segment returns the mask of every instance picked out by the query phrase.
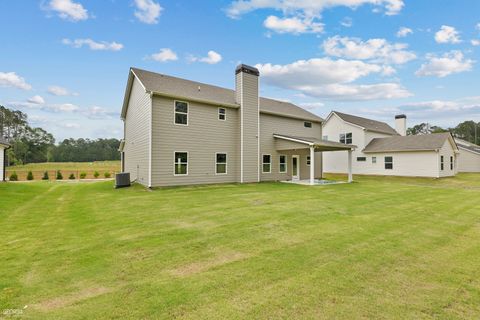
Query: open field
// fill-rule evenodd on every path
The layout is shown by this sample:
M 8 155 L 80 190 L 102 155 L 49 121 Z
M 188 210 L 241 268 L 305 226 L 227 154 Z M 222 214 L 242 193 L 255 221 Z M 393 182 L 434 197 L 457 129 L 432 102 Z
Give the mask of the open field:
M 61 171 L 64 179 L 68 179 L 68 177 L 72 172 L 78 180 L 81 172 L 87 173 L 86 179 L 93 179 L 95 170 L 99 172 L 101 178 L 103 178 L 105 172 L 109 172 L 113 176 L 114 173 L 120 171 L 120 161 L 96 161 L 94 162 L 59 162 L 35 163 L 24 165 L 6 167 L 6 175 L 7 179 L 14 172 L 16 172 L 20 181 L 26 180 L 28 171 L 32 171 L 35 180 L 40 180 L 43 176 L 45 171 L 48 171 L 50 179 L 54 179 L 57 170 Z
M 21 318 L 64 319 L 120 318 L 124 319 L 193 318 L 223 319 L 230 318 L 335 318 L 430 319 L 479 318 L 480 311 L 480 174 L 462 174 L 457 177 L 438 180 L 383 177 L 356 177 L 357 183 L 313 187 L 279 183 L 237 184 L 146 190 L 139 186 L 114 190 L 111 182 L 58 183 L 46 182 L 0 184 L 0 310 L 23 313 Z

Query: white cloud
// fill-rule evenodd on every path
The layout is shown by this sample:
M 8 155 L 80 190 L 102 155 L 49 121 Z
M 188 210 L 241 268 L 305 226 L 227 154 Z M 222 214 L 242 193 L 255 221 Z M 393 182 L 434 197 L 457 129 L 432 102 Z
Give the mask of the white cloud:
M 160 62 L 176 61 L 178 58 L 177 54 L 175 52 L 168 48 L 163 48 L 157 53 L 153 54 L 148 57 L 151 59 Z
M 284 65 L 260 64 L 256 65 L 260 72 L 264 81 L 268 84 L 279 87 L 284 89 L 295 90 L 309 96 L 328 99 L 341 100 L 366 100 L 400 98 L 407 97 L 411 95 L 408 91 L 396 83 L 360 84 L 352 84 L 353 81 L 372 74 L 384 74 L 385 68 L 381 65 L 371 64 L 356 60 L 333 60 L 329 58 L 317 58 L 308 60 L 300 60 L 290 64 Z
M 291 33 L 295 34 L 306 33 L 318 33 L 323 31 L 323 24 L 318 21 L 321 17 L 323 10 L 334 7 L 342 6 L 354 9 L 363 5 L 368 4 L 378 7 L 384 7 L 386 15 L 394 15 L 399 13 L 404 5 L 403 0 L 303 0 L 299 1 L 285 0 L 237 0 L 232 2 L 226 10 L 226 14 L 232 18 L 238 18 L 244 14 L 257 10 L 266 9 L 271 9 L 283 12 L 283 17 L 279 17 L 271 15 L 264 21 L 264 25 L 271 30 L 281 33 Z M 346 25 L 350 24 L 346 21 Z
M 471 40 L 471 44 L 474 46 L 480 46 L 480 40 L 476 39 L 472 39 L 474 40 Z
M 222 56 L 218 53 L 212 50 L 208 51 L 208 52 L 206 57 L 201 57 L 189 56 L 188 59 L 191 62 L 201 62 L 209 64 L 215 64 L 219 63 L 222 59 Z
M 97 120 L 111 119 L 112 118 L 117 117 L 120 115 L 116 112 L 112 112 L 108 110 L 105 108 L 98 106 L 93 106 L 85 110 L 84 114 L 87 118 Z
M 324 9 L 340 6 L 345 6 L 354 9 L 363 5 L 368 4 L 374 5 L 378 7 L 384 7 L 387 15 L 396 15 L 401 11 L 404 5 L 403 0 L 328 0 L 324 1 L 312 0 L 293 1 L 289 0 L 238 0 L 232 2 L 226 11 L 227 15 L 233 18 L 237 18 L 246 13 L 260 9 L 273 9 L 281 11 L 284 13 L 300 13 L 305 16 L 319 16 Z
M 299 105 L 303 108 L 309 110 L 316 110 L 325 107 L 325 104 L 321 102 L 306 102 L 304 103 L 300 103 Z
M 445 77 L 451 74 L 469 71 L 473 68 L 474 61 L 470 59 L 465 59 L 463 53 L 459 51 L 454 50 L 446 53 L 441 56 L 437 56 L 433 54 L 427 55 L 428 62 L 421 65 L 420 69 L 415 72 L 416 76 L 428 76 Z
M 349 28 L 353 26 L 353 19 L 349 17 L 346 17 L 339 23 L 343 26 Z
M 396 64 L 403 64 L 416 58 L 416 56 L 413 52 L 405 50 L 409 46 L 406 44 L 398 43 L 392 44 L 384 39 L 371 39 L 364 41 L 358 38 L 354 38 L 334 36 L 325 40 L 322 45 L 325 53 L 332 56 L 353 59 L 370 60 Z
M 44 98 L 38 95 L 36 95 L 26 100 L 29 102 L 35 104 L 44 104 L 45 102 Z
M 309 33 L 319 33 L 323 31 L 323 23 L 316 22 L 312 19 L 301 18 L 297 17 L 285 18 L 281 18 L 274 16 L 269 16 L 264 22 L 264 26 L 269 29 L 278 33 L 290 33 L 294 34 Z
M 80 108 L 77 106 L 73 104 L 69 103 L 64 103 L 66 104 L 60 104 L 48 105 L 44 107 L 44 110 L 54 112 L 65 112 L 69 113 L 79 111 Z
M 63 39 L 62 42 L 63 44 L 71 46 L 74 48 L 80 48 L 84 46 L 89 46 L 90 50 L 101 51 L 119 51 L 123 48 L 123 44 L 122 44 L 115 42 L 109 42 L 111 43 L 104 41 L 98 42 L 88 38 L 86 39 L 77 39 L 73 40 L 67 39 Z
M 445 25 L 442 25 L 440 30 L 435 34 L 435 39 L 437 43 L 453 43 L 453 44 L 461 42 L 459 32 L 453 27 Z
M 76 123 L 72 123 L 69 122 L 65 123 L 61 123 L 60 126 L 64 128 L 71 129 L 77 129 L 81 127 L 80 124 Z
M 134 13 L 135 17 L 142 22 L 148 24 L 158 24 L 158 19 L 163 9 L 160 4 L 152 0 L 135 0 L 135 5 L 137 9 Z
M 31 85 L 27 83 L 23 77 L 21 77 L 14 72 L 0 72 L 0 87 L 13 87 L 24 90 L 29 90 L 33 87 Z
M 71 92 L 67 89 L 63 87 L 57 86 L 49 86 L 47 92 L 53 95 L 58 96 L 66 96 L 70 95 L 74 96 L 78 96 L 78 93 Z
M 476 28 L 477 31 L 480 31 L 480 23 L 477 23 L 475 28 Z
M 45 9 L 55 11 L 60 18 L 67 20 L 74 21 L 74 22 L 88 19 L 89 17 L 88 11 L 79 3 L 75 2 L 71 0 L 51 0 Z
M 413 30 L 407 27 L 401 27 L 398 31 L 396 35 L 396 36 L 400 38 L 408 36 L 409 34 L 413 34 Z

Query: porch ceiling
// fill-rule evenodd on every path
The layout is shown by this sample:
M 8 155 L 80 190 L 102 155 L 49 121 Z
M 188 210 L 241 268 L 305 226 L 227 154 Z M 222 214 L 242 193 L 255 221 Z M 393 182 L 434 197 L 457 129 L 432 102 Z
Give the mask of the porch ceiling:
M 353 150 L 358 146 L 352 145 L 348 145 L 334 141 L 324 140 L 308 137 L 302 137 L 292 136 L 280 134 L 272 134 L 277 141 L 276 146 L 278 150 L 291 150 L 308 149 L 313 146 L 316 152 L 331 151 L 344 151 Z

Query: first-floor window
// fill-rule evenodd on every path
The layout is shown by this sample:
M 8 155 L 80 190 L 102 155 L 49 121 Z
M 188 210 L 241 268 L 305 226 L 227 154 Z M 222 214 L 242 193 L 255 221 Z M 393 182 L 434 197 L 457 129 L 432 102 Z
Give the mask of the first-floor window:
M 174 170 L 175 175 L 187 175 L 188 173 L 188 152 L 175 152 L 174 155 L 174 162 L 175 172 Z
M 365 162 L 366 161 L 366 157 L 357 157 L 357 162 Z
M 264 154 L 262 157 L 262 172 L 265 173 L 271 173 L 271 155 Z
M 393 169 L 393 157 L 389 156 L 387 158 L 386 156 L 384 160 L 385 164 L 385 169 L 389 169 L 389 170 Z
M 216 174 L 226 174 L 227 172 L 227 154 L 225 153 L 216 153 Z
M 450 158 L 450 170 L 453 170 L 454 168 L 454 159 L 452 155 Z
M 441 170 L 443 171 L 444 169 L 444 156 L 441 156 L 440 159 Z
M 372 164 L 376 164 L 377 160 L 377 158 L 376 157 L 372 157 Z
M 284 155 L 280 155 L 279 158 L 279 172 L 281 173 L 285 173 L 287 170 L 287 157 Z
M 306 159 L 306 165 L 309 166 L 310 166 L 311 162 L 310 156 L 307 156 Z
M 323 135 L 322 139 L 324 140 L 328 140 L 328 135 Z

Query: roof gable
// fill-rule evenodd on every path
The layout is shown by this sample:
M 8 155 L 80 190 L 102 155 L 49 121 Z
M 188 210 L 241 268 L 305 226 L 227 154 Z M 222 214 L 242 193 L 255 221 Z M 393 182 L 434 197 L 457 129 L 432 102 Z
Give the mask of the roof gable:
M 338 116 L 341 119 L 346 122 L 362 128 L 366 130 L 366 131 L 370 131 L 398 136 L 399 135 L 396 130 L 389 126 L 387 123 L 370 119 L 365 118 L 343 113 L 336 111 L 332 111 L 328 117 L 326 121 L 334 114 Z
M 367 153 L 384 152 L 395 152 L 418 151 L 432 151 L 441 149 L 447 140 L 451 143 L 453 149 L 458 150 L 454 141 L 450 133 L 441 133 L 421 135 L 401 136 L 394 136 L 386 138 L 375 138 L 364 148 L 363 152 Z
M 125 117 L 129 94 L 132 83 L 131 77 L 136 77 L 144 87 L 147 92 L 164 96 L 178 98 L 210 104 L 238 108 L 239 106 L 235 100 L 235 91 L 233 90 L 198 82 L 157 73 L 131 67 L 122 111 L 122 119 Z M 316 122 L 323 122 L 322 118 L 302 108 L 291 103 L 260 97 L 259 102 L 259 108 L 261 113 L 265 113 Z

